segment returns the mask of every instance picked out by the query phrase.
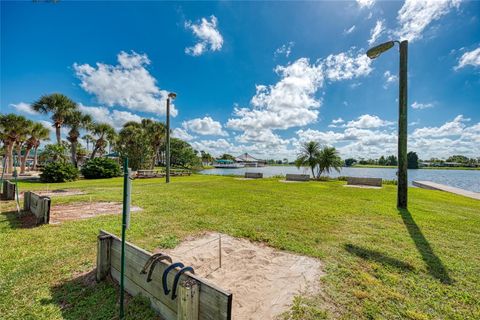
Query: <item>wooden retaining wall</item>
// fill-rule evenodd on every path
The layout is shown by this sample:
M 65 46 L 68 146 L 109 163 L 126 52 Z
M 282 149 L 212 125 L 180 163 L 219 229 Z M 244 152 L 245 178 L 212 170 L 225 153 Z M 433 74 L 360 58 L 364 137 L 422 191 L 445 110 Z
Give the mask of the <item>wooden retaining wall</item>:
M 259 179 L 263 178 L 263 173 L 257 172 L 245 172 L 244 178 L 245 176 L 245 178 L 254 179 Z
M 352 177 L 347 177 L 347 185 L 359 185 L 372 186 L 381 187 L 382 185 L 382 179 L 380 178 L 372 178 Z
M 40 196 L 27 190 L 24 194 L 24 211 L 31 212 L 36 218 L 36 225 L 43 224 L 48 224 L 50 219 L 50 205 L 51 201 L 49 197 L 45 196 Z
M 132 295 L 141 295 L 146 297 L 150 300 L 152 308 L 166 320 L 183 319 L 218 320 L 231 319 L 232 299 L 232 294 L 210 283 L 198 276 L 188 272 L 181 275 L 177 290 L 177 297 L 172 299 L 172 291 L 167 295 L 163 294 L 162 277 L 164 270 L 171 264 L 165 261 L 160 261 L 156 266 L 152 274 L 152 282 L 146 282 L 147 275 L 140 272 L 152 254 L 126 241 L 125 252 L 125 290 Z M 97 266 L 97 281 L 103 280 L 109 273 L 118 283 L 120 279 L 121 257 L 121 239 L 101 229 L 98 239 Z M 168 287 L 171 291 L 175 276 L 179 269 L 175 269 L 168 273 L 167 282 Z
M 3 181 L 2 192 L 2 199 L 7 200 L 15 200 L 16 187 L 15 183 L 13 183 L 7 180 L 5 180 Z
M 309 181 L 310 179 L 310 175 L 306 174 L 286 174 L 286 181 Z

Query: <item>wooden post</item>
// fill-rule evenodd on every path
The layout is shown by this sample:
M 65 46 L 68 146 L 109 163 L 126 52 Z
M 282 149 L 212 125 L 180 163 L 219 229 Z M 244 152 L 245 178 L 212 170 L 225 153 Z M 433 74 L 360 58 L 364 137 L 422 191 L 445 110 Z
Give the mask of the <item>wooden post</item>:
M 408 48 L 408 41 L 406 39 L 400 43 L 400 56 L 399 79 L 399 119 L 398 125 L 399 129 L 398 134 L 398 176 L 397 207 L 405 209 L 407 208 L 407 195 L 408 191 L 407 166 L 407 125 L 408 127 L 407 112 L 408 107 L 407 100 L 407 84 L 408 80 L 407 76 Z
M 99 235 L 97 245 L 97 261 L 96 280 L 101 281 L 105 279 L 110 272 L 111 262 L 111 246 L 112 238 L 109 236 Z
M 187 280 L 180 283 L 178 289 L 177 304 L 178 302 L 177 320 L 199 320 L 199 286 L 196 280 Z
M 25 193 L 24 191 L 24 211 L 25 211 L 29 212 L 30 210 L 30 195 L 31 195 L 30 191 L 26 191 Z

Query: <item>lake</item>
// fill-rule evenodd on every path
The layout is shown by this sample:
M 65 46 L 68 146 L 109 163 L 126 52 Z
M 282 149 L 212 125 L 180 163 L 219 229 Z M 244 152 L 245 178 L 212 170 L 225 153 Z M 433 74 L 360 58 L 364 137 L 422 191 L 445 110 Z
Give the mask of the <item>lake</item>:
M 480 192 L 480 170 L 453 170 L 431 169 L 420 169 L 416 170 L 408 170 L 408 175 L 409 185 L 414 180 L 426 180 L 435 182 L 476 192 Z M 203 174 L 226 175 L 244 175 L 245 172 L 262 172 L 266 178 L 278 175 L 284 175 L 288 173 L 293 173 L 310 174 L 310 169 L 304 168 L 299 169 L 294 166 L 267 166 L 255 168 L 251 167 L 232 169 L 221 169 L 217 168 L 204 170 L 199 173 Z M 380 178 L 390 180 L 396 180 L 396 168 L 358 168 L 344 167 L 339 174 L 335 170 L 328 175 L 332 177 L 344 176 L 365 177 L 369 177 Z

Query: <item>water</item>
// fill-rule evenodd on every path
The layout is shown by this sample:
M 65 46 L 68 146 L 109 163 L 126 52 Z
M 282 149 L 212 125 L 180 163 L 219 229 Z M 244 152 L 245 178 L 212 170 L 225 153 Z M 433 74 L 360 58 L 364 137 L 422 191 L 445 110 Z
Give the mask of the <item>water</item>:
M 476 192 L 480 192 L 480 170 L 453 170 L 431 169 L 419 169 L 417 170 L 408 170 L 408 176 L 409 184 L 411 185 L 412 180 L 424 180 L 431 181 Z M 267 166 L 257 168 L 249 167 L 233 169 L 209 169 L 201 171 L 202 174 L 227 175 L 244 175 L 245 172 L 262 172 L 266 178 L 278 175 L 283 175 L 290 173 L 310 174 L 310 168 L 301 168 L 299 169 L 294 166 Z M 344 176 L 380 178 L 390 180 L 396 180 L 396 168 L 356 168 L 346 167 L 341 169 L 340 173 L 333 171 L 328 175 L 332 177 Z

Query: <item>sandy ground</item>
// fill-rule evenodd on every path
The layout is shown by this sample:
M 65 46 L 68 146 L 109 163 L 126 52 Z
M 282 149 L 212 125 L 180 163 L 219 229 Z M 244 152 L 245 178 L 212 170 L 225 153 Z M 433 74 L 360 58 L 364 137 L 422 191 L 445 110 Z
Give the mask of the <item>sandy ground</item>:
M 279 180 L 279 182 L 286 183 L 300 183 L 309 182 L 307 181 L 293 181 L 287 180 L 289 181 L 285 180 Z
M 345 187 L 361 188 L 374 189 L 381 189 L 382 187 L 375 186 L 361 185 L 342 185 Z
M 295 295 L 304 294 L 312 294 L 320 291 L 320 278 L 323 274 L 321 261 L 313 258 L 293 254 L 277 250 L 260 243 L 256 243 L 243 239 L 235 238 L 221 234 L 222 262 L 221 269 L 219 265 L 219 233 L 209 233 L 198 238 L 187 239 L 173 249 L 161 251 L 171 256 L 174 261 L 180 261 L 187 265 L 193 266 L 196 274 L 233 293 L 233 319 L 273 319 L 281 313 L 289 309 Z
M 72 220 L 85 219 L 91 218 L 99 215 L 118 214 L 122 214 L 122 203 L 112 202 L 81 202 L 64 205 L 52 205 L 50 212 L 50 224 L 60 223 L 64 221 Z M 131 212 L 143 210 L 139 207 L 131 206 Z

